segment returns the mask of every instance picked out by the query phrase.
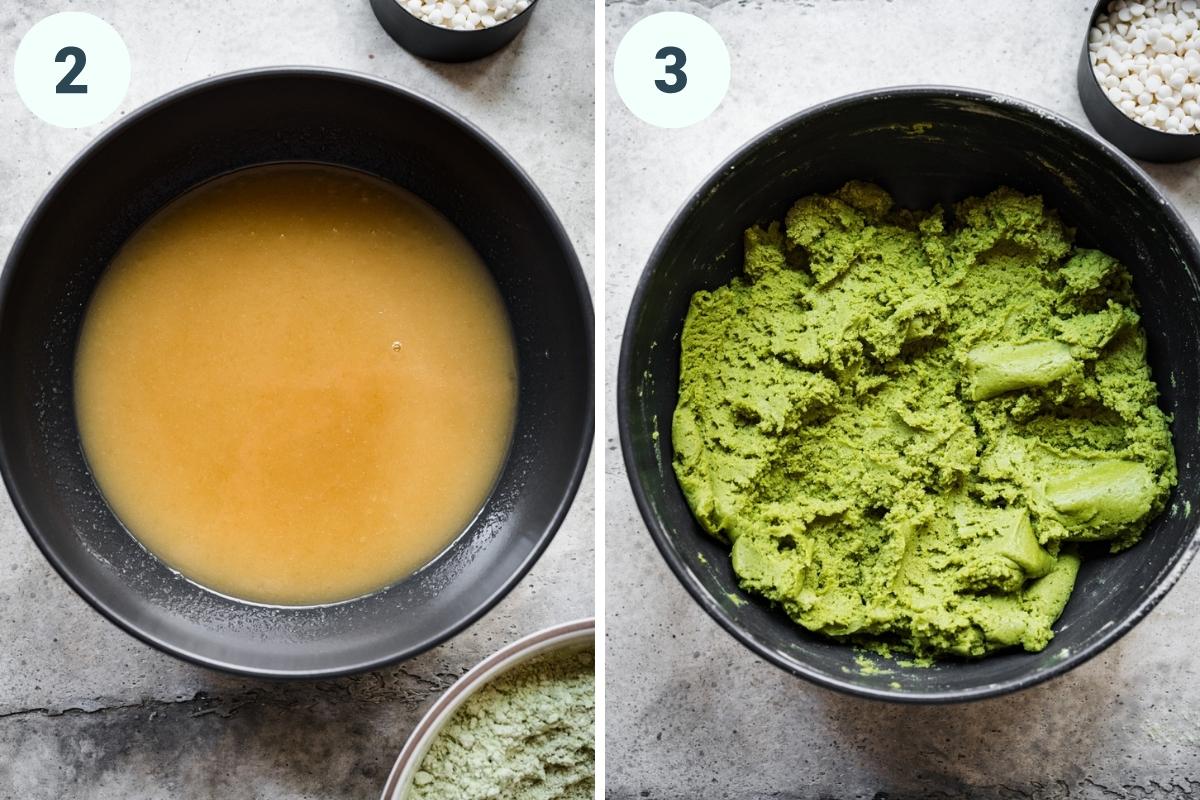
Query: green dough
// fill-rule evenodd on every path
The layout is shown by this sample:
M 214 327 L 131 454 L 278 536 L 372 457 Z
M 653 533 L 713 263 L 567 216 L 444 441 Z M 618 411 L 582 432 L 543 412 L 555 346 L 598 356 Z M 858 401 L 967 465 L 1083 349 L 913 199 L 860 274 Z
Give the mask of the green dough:
M 852 181 L 830 196 L 810 196 L 797 201 L 782 222 L 746 230 L 744 275 L 715 290 L 695 293 L 683 331 L 679 398 L 673 421 L 674 469 L 693 512 L 705 529 L 731 543 L 732 564 L 744 589 L 778 603 L 797 623 L 814 632 L 926 658 L 944 655 L 979 656 L 1010 646 L 1043 650 L 1074 586 L 1080 562 L 1076 543 L 1106 540 L 1114 551 L 1133 545 L 1164 506 L 1177 476 L 1168 420 L 1158 407 L 1129 274 L 1116 260 L 1098 251 L 1073 246 L 1073 234 L 1041 200 L 1006 188 L 956 204 L 951 212 L 898 210 L 881 187 Z

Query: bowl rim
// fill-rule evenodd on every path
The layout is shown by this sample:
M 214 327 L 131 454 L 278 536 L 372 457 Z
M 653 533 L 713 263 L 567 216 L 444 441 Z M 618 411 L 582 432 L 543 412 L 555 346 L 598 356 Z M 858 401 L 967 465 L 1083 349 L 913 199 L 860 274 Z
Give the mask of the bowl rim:
M 1046 668 L 1018 677 L 967 689 L 921 693 L 864 686 L 783 657 L 777 652 L 762 645 L 725 615 L 716 601 L 684 565 L 682 558 L 672 547 L 667 532 L 654 514 L 646 491 L 636 477 L 630 419 L 634 384 L 632 334 L 637 312 L 641 309 L 653 271 L 697 204 L 720 184 L 729 172 L 762 143 L 809 119 L 853 105 L 898 97 L 932 99 L 966 100 L 991 106 L 1010 107 L 1040 117 L 1045 123 L 1086 141 L 1103 152 L 1142 190 L 1158 200 L 1170 223 L 1178 230 L 1196 262 L 1200 264 L 1200 244 L 1185 219 L 1141 167 L 1112 144 L 1059 114 L 1036 104 L 1000 93 L 952 85 L 896 85 L 851 93 L 812 105 L 775 123 L 750 138 L 719 163 L 685 199 L 660 236 L 646 262 L 633 295 L 622 331 L 617 378 L 618 428 L 625 470 L 636 503 L 654 544 L 674 574 L 704 611 L 746 648 L 776 667 L 823 687 L 866 699 L 911 704 L 947 704 L 985 699 L 1027 688 L 1064 674 L 1105 650 L 1146 616 L 1175 584 L 1200 548 L 1200 519 L 1193 523 L 1183 546 L 1177 551 L 1169 570 L 1128 618 L 1105 629 L 1096 640 Z
M 391 771 L 381 794 L 381 800 L 404 800 L 399 792 L 408 788 L 409 781 L 418 769 L 430 746 L 461 705 L 481 688 L 512 668 L 540 654 L 590 641 L 595 648 L 596 622 L 594 616 L 557 624 L 525 636 L 501 648 L 484 659 L 444 690 L 411 731 Z
M 577 252 L 549 200 L 517 161 L 482 129 L 442 103 L 374 75 L 344 69 L 319 66 L 285 65 L 242 69 L 203 78 L 175 88 L 148 101 L 115 121 L 85 145 L 57 174 L 32 207 L 13 240 L 0 275 L 0 325 L 14 300 L 11 289 L 14 271 L 32 231 L 41 223 L 48 205 L 66 183 L 100 149 L 134 123 L 199 92 L 262 79 L 312 78 L 346 82 L 396 94 L 424 107 L 465 131 L 511 172 L 546 219 L 557 244 L 567 258 L 567 268 L 577 303 L 583 311 L 588 358 L 594 358 L 594 310 Z M 313 680 L 339 677 L 375 670 L 405 660 L 440 645 L 480 620 L 524 578 L 552 541 L 569 512 L 581 484 L 591 453 L 595 427 L 594 370 L 586 371 L 590 413 L 586 415 L 566 488 L 546 525 L 517 569 L 488 597 L 437 633 L 405 648 L 393 650 L 378 657 L 326 668 L 302 669 L 249 667 L 203 654 L 142 630 L 138 621 L 121 614 L 104 602 L 57 557 L 25 502 L 7 450 L 0 446 L 0 475 L 23 526 L 46 559 L 71 588 L 106 619 L 135 638 L 163 652 L 199 666 L 253 678 Z M 0 443 L 6 438 L 0 421 Z

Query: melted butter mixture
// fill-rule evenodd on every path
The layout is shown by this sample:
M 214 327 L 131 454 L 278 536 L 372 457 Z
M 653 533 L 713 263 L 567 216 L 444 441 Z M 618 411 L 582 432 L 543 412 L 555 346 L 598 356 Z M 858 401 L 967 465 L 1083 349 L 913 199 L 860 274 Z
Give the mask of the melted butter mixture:
M 85 318 L 76 362 L 76 408 L 83 446 L 99 488 L 122 522 L 150 551 L 189 578 L 213 590 L 243 599 L 276 605 L 342 601 L 380 588 L 427 564 L 465 528 L 481 508 L 502 466 L 513 428 L 517 391 L 515 351 L 503 301 L 479 255 L 449 221 L 417 197 L 390 184 L 352 171 L 311 164 L 252 168 L 205 184 L 161 210 L 124 245 L 98 285 Z

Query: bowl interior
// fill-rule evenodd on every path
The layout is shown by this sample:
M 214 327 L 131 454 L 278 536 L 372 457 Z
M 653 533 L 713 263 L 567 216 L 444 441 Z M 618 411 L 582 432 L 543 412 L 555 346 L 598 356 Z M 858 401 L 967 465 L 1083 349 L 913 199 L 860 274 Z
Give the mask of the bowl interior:
M 213 666 L 267 676 L 318 676 L 373 667 L 427 649 L 475 620 L 516 583 L 550 541 L 579 483 L 590 443 L 592 419 L 592 309 L 576 257 L 552 210 L 526 176 L 497 147 L 467 124 L 428 101 L 372 79 L 324 70 L 279 69 L 237 74 L 204 82 L 156 101 L 103 136 L 61 177 L 27 223 L 9 256 L 0 303 L 0 459 L 16 507 L 49 559 L 86 598 L 129 631 L 171 652 Z M 98 493 L 82 456 L 73 408 L 72 373 L 77 335 L 87 300 L 99 276 L 121 244 L 154 210 L 206 179 L 244 166 L 285 161 L 305 161 L 347 166 L 383 177 L 409 189 L 439 209 L 466 234 L 493 273 L 512 319 L 519 364 L 519 401 L 513 443 L 498 483 L 479 516 L 442 556 L 407 579 L 367 597 L 326 607 L 279 608 L 251 605 L 215 595 L 183 579 L 147 553 L 121 526 Z
M 710 614 L 756 652 L 780 666 L 834 688 L 891 699 L 947 700 L 986 696 L 1030 684 L 1072 667 L 1104 647 L 1140 619 L 1176 578 L 1191 554 L 1200 500 L 1197 416 L 1200 358 L 1200 253 L 1185 224 L 1137 168 L 1093 137 L 1047 113 L 1007 99 L 961 90 L 899 89 L 854 96 L 803 113 L 761 136 L 733 157 L 696 192 L 661 239 L 642 279 L 625 327 L 618 396 L 625 458 L 634 491 L 655 541 L 682 582 Z M 672 472 L 671 419 L 678 391 L 679 335 L 692 293 L 724 284 L 742 269 L 742 231 L 751 224 L 780 219 L 793 201 L 807 194 L 832 191 L 851 178 L 875 181 L 891 192 L 900 205 L 916 209 L 945 204 L 1004 185 L 1043 196 L 1077 232 L 1077 243 L 1110 252 L 1131 270 L 1148 339 L 1149 360 L 1161 393 L 1160 405 L 1171 415 L 1180 476 L 1168 507 L 1136 547 L 1113 557 L 1097 547 L 1087 558 L 1051 645 L 1041 653 L 1003 652 L 978 661 L 948 661 L 929 668 L 911 668 L 884 660 L 865 671 L 855 649 L 808 633 L 763 601 L 741 592 L 730 566 L 728 547 L 704 533 L 694 521 Z

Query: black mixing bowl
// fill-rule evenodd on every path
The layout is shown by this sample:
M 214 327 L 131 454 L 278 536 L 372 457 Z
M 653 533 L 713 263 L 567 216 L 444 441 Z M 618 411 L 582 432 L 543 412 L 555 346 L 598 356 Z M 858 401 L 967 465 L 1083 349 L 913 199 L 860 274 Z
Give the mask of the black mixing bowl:
M 1110 100 L 1098 81 L 1090 60 L 1088 35 L 1097 18 L 1106 11 L 1110 0 L 1098 0 L 1089 19 L 1076 72 L 1076 86 L 1083 110 L 1098 133 L 1132 157 L 1154 162 L 1178 162 L 1200 157 L 1200 132 L 1185 134 L 1173 134 L 1147 127 L 1128 117 Z
M 396 42 L 417 57 L 442 62 L 466 62 L 486 57 L 511 43 L 528 25 L 538 0 L 532 0 L 525 11 L 490 28 L 462 31 L 445 28 L 428 23 L 401 7 L 399 0 L 370 0 L 373 12 L 383 28 Z
M 428 650 L 480 617 L 514 586 L 541 554 L 565 515 L 581 479 L 593 434 L 592 310 L 574 249 L 544 197 L 508 155 L 469 123 L 430 101 L 381 81 L 336 71 L 288 68 L 237 73 L 204 81 L 151 102 L 105 133 L 68 167 L 38 205 L 13 244 L 0 287 L 0 467 L 17 510 L 48 560 L 85 599 L 125 630 L 174 655 L 225 670 L 270 677 L 318 677 L 369 669 Z M 465 232 L 493 273 L 512 319 L 519 363 L 518 415 L 512 447 L 495 489 L 478 517 L 442 556 L 410 577 L 370 596 L 331 606 L 279 608 L 248 604 L 216 595 L 180 577 L 143 549 L 118 522 L 100 495 L 83 459 L 73 407 L 73 362 L 81 318 L 96 281 L 120 245 L 152 213 L 190 188 L 214 176 L 251 165 L 292 160 L 348 166 L 391 180 L 429 201 Z
M 1113 642 L 1149 612 L 1179 576 L 1196 550 L 1196 513 L 1200 515 L 1200 433 L 1197 429 L 1200 369 L 1200 249 L 1184 221 L 1142 171 L 1108 144 L 1049 112 L 1012 99 L 960 89 L 913 86 L 853 95 L 806 110 L 765 132 L 729 158 L 691 196 L 663 234 L 641 278 L 626 322 L 619 370 L 618 401 L 623 452 L 635 497 L 656 544 L 678 577 L 704 609 L 751 650 L 780 667 L 824 685 L 868 697 L 929 702 L 983 698 L 1031 685 L 1077 666 Z M 678 389 L 679 337 L 692 293 L 725 284 L 742 269 L 742 232 L 752 224 L 781 219 L 791 203 L 803 195 L 833 191 L 850 178 L 874 181 L 890 191 L 902 207 L 923 208 L 989 192 L 1002 184 L 1041 196 L 1078 230 L 1077 242 L 1113 254 L 1131 270 L 1148 338 L 1150 363 L 1162 393 L 1161 406 L 1174 417 L 1173 434 L 1181 475 L 1169 505 L 1136 547 L 1113 557 L 1096 547 L 1087 559 L 1049 647 L 1041 653 L 1002 652 L 977 661 L 946 661 L 925 669 L 881 661 L 879 671 L 863 669 L 853 648 L 809 633 L 763 601 L 742 592 L 731 569 L 728 546 L 705 534 L 694 520 L 672 472 L 671 422 Z

